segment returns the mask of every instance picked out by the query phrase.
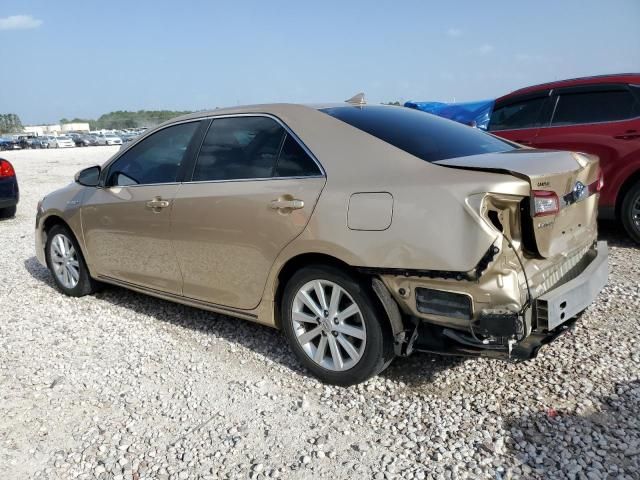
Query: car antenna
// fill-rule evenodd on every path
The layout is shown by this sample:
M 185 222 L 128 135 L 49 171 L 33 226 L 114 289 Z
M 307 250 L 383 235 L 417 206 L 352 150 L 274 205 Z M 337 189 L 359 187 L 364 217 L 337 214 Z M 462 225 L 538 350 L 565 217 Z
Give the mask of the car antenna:
M 361 92 L 346 100 L 345 101 L 345 102 L 350 104 L 357 105 L 364 105 L 366 104 L 365 97 L 365 93 Z

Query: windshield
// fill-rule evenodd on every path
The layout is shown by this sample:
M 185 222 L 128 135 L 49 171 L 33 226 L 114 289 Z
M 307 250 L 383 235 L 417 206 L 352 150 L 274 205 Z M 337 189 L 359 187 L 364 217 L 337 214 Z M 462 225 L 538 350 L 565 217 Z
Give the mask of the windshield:
M 513 150 L 514 146 L 475 128 L 470 127 L 426 113 L 403 107 L 379 106 L 341 106 L 321 109 L 321 111 L 349 124 L 425 161 L 432 162 L 452 158 Z

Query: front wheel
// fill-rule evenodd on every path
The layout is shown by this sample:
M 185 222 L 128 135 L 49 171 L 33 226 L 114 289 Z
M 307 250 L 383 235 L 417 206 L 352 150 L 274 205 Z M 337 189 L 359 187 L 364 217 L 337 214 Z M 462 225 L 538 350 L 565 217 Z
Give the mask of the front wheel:
M 49 269 L 59 290 L 70 296 L 78 297 L 94 293 L 97 289 L 98 284 L 90 275 L 81 251 L 74 236 L 66 226 L 60 225 L 54 225 L 48 233 L 45 251 L 46 262 Z
M 360 284 L 351 276 L 336 268 L 327 266 L 312 266 L 301 269 L 286 284 L 281 306 L 283 330 L 293 351 L 304 366 L 323 382 L 344 386 L 360 383 L 381 372 L 393 358 L 392 336 L 381 310 L 369 288 Z
M 640 182 L 638 182 L 626 193 L 621 208 L 621 218 L 624 228 L 632 239 L 636 242 L 640 243 Z

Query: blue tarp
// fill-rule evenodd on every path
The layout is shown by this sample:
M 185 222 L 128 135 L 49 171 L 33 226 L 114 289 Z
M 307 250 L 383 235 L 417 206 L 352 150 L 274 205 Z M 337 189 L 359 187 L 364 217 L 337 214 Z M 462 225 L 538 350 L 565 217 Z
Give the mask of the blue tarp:
M 409 101 L 404 104 L 405 107 L 412 108 L 430 113 L 468 125 L 472 125 L 485 130 L 487 129 L 490 117 L 495 101 L 496 100 L 485 100 L 481 101 L 456 103 L 428 102 L 415 102 Z

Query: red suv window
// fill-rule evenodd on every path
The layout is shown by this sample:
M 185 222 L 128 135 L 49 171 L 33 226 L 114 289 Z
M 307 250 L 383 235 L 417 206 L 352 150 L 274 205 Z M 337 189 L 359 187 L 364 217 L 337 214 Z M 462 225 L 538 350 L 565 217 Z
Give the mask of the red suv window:
M 626 88 L 617 88 L 619 89 L 591 91 L 571 93 L 560 93 L 558 101 L 552 121 L 552 125 L 566 125 L 605 122 L 623 120 L 640 115 L 640 107 L 631 92 Z

